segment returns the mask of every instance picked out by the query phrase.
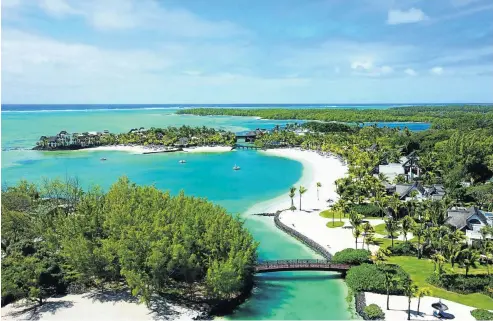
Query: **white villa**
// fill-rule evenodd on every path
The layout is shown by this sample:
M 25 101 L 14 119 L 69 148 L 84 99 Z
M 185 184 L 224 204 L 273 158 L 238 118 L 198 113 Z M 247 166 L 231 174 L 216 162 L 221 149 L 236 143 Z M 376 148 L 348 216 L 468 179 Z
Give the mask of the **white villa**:
M 481 240 L 481 235 L 479 231 L 484 226 L 493 226 L 493 213 L 489 212 L 485 212 L 480 210 L 475 207 L 464 208 L 462 207 L 453 207 L 447 211 L 448 218 L 446 219 L 445 223 L 453 227 L 466 233 L 469 244 L 476 240 Z

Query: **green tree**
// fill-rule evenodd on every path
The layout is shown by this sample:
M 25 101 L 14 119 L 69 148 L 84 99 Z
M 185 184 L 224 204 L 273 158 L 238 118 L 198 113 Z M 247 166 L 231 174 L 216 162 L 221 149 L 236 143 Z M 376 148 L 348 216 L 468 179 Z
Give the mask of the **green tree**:
M 466 276 L 467 276 L 471 267 L 475 268 L 478 261 L 479 261 L 480 255 L 478 251 L 469 248 L 465 248 L 460 252 L 459 257 L 459 261 L 464 267 L 466 271 Z
M 421 287 L 417 289 L 416 295 L 418 298 L 417 311 L 417 315 L 421 314 L 420 313 L 420 302 L 422 297 L 431 295 L 431 291 L 429 288 L 425 287 Z
M 408 241 L 407 236 L 408 233 L 414 229 L 414 227 L 416 224 L 414 220 L 411 216 L 405 216 L 401 221 L 401 225 L 400 230 L 402 231 L 404 238 L 405 242 L 407 242 Z
M 415 284 L 409 279 L 403 282 L 403 287 L 404 293 L 408 298 L 408 315 L 407 320 L 410 320 L 411 308 L 411 299 L 417 295 L 418 290 L 418 286 Z
M 302 206 L 301 208 L 301 203 L 302 195 L 308 190 L 305 187 L 301 186 L 300 186 L 298 190 L 299 194 L 299 208 L 301 212 Z
M 291 208 L 293 211 L 295 207 L 294 206 L 294 199 L 296 191 L 297 190 L 296 187 L 291 187 L 290 189 L 289 196 L 291 200 Z
M 400 229 L 399 222 L 396 220 L 392 218 L 390 218 L 385 220 L 385 229 L 391 239 L 391 245 L 393 248 L 394 244 L 394 240 L 397 236 L 397 233 Z
M 382 271 L 384 274 L 384 285 L 386 289 L 387 300 L 386 301 L 386 309 L 389 310 L 389 308 L 390 290 L 395 288 L 398 284 L 400 280 L 399 279 L 396 275 L 396 271 L 395 270 L 385 266 L 386 265 L 382 265 L 381 267 Z

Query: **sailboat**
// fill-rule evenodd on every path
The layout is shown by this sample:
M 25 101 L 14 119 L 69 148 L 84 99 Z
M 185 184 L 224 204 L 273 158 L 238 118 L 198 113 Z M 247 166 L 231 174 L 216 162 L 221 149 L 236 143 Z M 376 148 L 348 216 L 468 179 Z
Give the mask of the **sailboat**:
M 235 164 L 233 168 L 233 170 L 240 170 L 240 167 Z
M 179 163 L 186 163 L 186 160 L 180 160 Z
M 99 160 L 104 161 L 106 161 L 108 159 L 103 157 Z

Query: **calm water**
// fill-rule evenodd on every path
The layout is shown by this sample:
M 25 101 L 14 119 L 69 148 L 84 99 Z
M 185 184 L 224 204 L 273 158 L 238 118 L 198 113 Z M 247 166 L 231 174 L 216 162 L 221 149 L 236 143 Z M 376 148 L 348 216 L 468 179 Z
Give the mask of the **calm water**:
M 114 132 L 126 131 L 133 127 L 174 126 L 185 124 L 192 126 L 212 126 L 234 131 L 241 131 L 260 127 L 264 128 L 286 123 L 285 121 L 268 121 L 236 117 L 203 117 L 174 115 L 172 110 L 132 110 L 53 112 L 2 112 L 2 183 L 10 186 L 22 178 L 38 182 L 44 177 L 65 177 L 77 176 L 85 187 L 96 183 L 106 189 L 121 175 L 126 175 L 137 184 L 153 184 L 159 188 L 176 193 L 183 189 L 188 195 L 205 197 L 224 206 L 232 213 L 241 213 L 256 203 L 281 195 L 301 177 L 302 167 L 300 163 L 282 158 L 265 156 L 253 151 L 239 151 L 222 154 L 171 154 L 137 155 L 120 152 L 93 152 L 85 151 L 63 152 L 39 152 L 24 149 L 32 147 L 41 135 L 55 134 L 62 129 L 72 132 L 108 129 Z M 350 317 L 345 300 L 346 288 L 342 280 L 335 274 L 311 272 L 299 273 L 276 273 L 256 277 L 257 285 L 251 298 L 227 318 L 233 319 L 346 319 Z M 312 258 L 317 257 L 310 250 L 277 230 L 269 218 L 246 217 L 246 226 L 260 243 L 259 256 L 264 259 L 299 258 Z M 241 171 L 230 170 L 235 163 L 241 166 Z M 187 164 L 179 164 L 178 159 L 187 159 Z M 107 162 L 100 162 L 101 157 L 107 157 Z
M 85 187 L 95 184 L 108 188 L 119 176 L 126 175 L 137 184 L 153 184 L 157 187 L 175 194 L 183 190 L 189 195 L 203 197 L 222 205 L 232 213 L 242 213 L 255 204 L 283 194 L 301 177 L 302 167 L 300 163 L 287 159 L 262 155 L 253 151 L 239 151 L 222 154 L 166 154 L 136 155 L 120 152 L 93 152 L 85 151 L 63 152 L 41 152 L 29 150 L 42 135 L 53 135 L 62 130 L 74 132 L 109 130 L 113 132 L 123 132 L 135 127 L 200 126 L 209 126 L 237 132 L 259 128 L 269 128 L 287 123 L 289 121 L 262 120 L 244 117 L 204 117 L 173 114 L 181 106 L 121 105 L 108 106 L 76 105 L 13 106 L 4 105 L 2 112 L 2 183 L 8 185 L 15 184 L 20 178 L 39 182 L 42 178 L 67 177 L 77 176 Z M 320 272 L 288 272 L 256 276 L 257 285 L 251 298 L 227 318 L 234 319 L 346 319 L 350 317 L 345 300 L 346 288 L 342 280 L 335 274 Z M 260 259 L 316 258 L 312 251 L 276 229 L 270 218 L 244 217 L 246 226 L 260 243 L 259 253 Z M 427 129 L 427 124 L 395 124 L 378 125 L 407 126 L 412 130 Z M 327 105 L 290 105 L 289 108 L 319 108 Z M 389 105 L 362 105 L 353 108 L 388 108 Z M 233 164 L 241 165 L 242 171 L 231 171 Z M 179 164 L 178 159 L 187 159 L 187 164 Z M 284 107 L 288 106 L 270 105 L 265 107 Z M 107 162 L 100 162 L 101 157 L 107 158 Z M 253 107 L 250 105 L 241 105 L 236 107 Z

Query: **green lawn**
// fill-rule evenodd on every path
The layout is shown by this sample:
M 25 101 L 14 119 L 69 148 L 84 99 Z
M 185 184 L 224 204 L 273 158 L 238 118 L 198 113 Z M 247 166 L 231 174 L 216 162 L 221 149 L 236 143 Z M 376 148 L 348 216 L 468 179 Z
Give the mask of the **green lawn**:
M 375 232 L 381 235 L 385 235 L 384 236 L 388 235 L 387 231 L 385 229 L 385 223 L 384 223 L 374 226 L 374 228 Z M 399 234 L 399 232 L 396 232 L 395 234 L 396 238 Z
M 334 222 L 330 221 L 325 225 L 329 228 L 333 228 L 342 227 L 344 224 L 344 222 L 336 221 Z
M 413 281 L 421 287 L 429 287 L 433 296 L 438 297 L 474 307 L 486 309 L 490 310 L 493 309 L 493 299 L 486 295 L 478 293 L 470 294 L 460 294 L 442 289 L 434 286 L 426 282 L 426 278 L 433 273 L 434 267 L 433 262 L 424 258 L 419 260 L 415 257 L 403 256 L 398 256 L 389 258 L 387 262 L 397 264 L 402 267 L 405 271 L 409 273 Z M 472 274 L 486 274 L 486 268 L 482 267 L 476 269 L 471 269 L 469 273 Z M 452 270 L 456 273 L 465 273 L 464 269 L 456 267 Z M 445 270 L 451 270 L 450 264 L 445 264 Z

